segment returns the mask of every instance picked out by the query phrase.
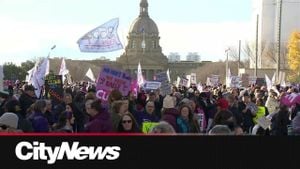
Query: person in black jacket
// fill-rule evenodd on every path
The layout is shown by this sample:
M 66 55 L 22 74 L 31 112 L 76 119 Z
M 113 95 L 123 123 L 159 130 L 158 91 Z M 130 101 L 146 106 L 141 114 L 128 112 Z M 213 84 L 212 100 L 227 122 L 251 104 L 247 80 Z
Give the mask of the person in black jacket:
M 283 136 L 289 135 L 288 134 L 288 130 L 287 126 L 291 124 L 291 122 L 289 118 L 290 113 L 289 115 L 288 107 L 285 105 L 280 105 L 280 109 L 279 109 L 278 113 L 277 113 L 272 117 L 271 124 L 271 130 L 270 135 Z
M 37 99 L 35 95 L 35 88 L 31 85 L 26 85 L 25 84 L 24 89 L 19 99 L 20 105 L 22 111 L 21 111 L 23 116 L 26 117 L 26 113 L 28 108 L 34 103 L 35 103 L 36 99 Z
M 22 132 L 33 132 L 33 128 L 31 122 L 25 118 L 22 114 L 24 114 L 25 113 L 21 113 L 20 104 L 17 100 L 13 99 L 11 99 L 7 101 L 5 105 L 5 112 L 13 113 L 17 115 L 19 119 L 18 121 L 18 125 L 17 129 L 22 130 Z
M 244 101 L 239 102 L 238 105 L 239 111 L 242 112 L 243 120 L 242 126 L 243 130 L 247 133 L 251 133 L 251 131 L 254 126 L 253 118 L 256 116 L 257 108 L 257 107 L 250 99 L 250 95 L 246 92 L 245 92 L 242 99 Z

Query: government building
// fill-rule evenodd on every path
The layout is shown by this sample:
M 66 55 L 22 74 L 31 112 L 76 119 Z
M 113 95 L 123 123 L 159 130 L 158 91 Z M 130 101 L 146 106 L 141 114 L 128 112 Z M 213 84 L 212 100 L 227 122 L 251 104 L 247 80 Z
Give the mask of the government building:
M 139 62 L 140 62 L 143 72 L 144 77 L 148 80 L 153 80 L 155 74 L 164 71 L 170 70 L 171 74 L 171 79 L 176 79 L 178 75 L 179 77 L 187 73 L 191 73 L 191 69 L 196 68 L 202 63 L 193 61 L 177 62 L 169 62 L 167 56 L 162 53 L 162 47 L 160 46 L 160 42 L 159 29 L 155 21 L 150 18 L 148 11 L 149 4 L 148 4 L 147 0 L 141 0 L 140 5 L 140 9 L 139 16 L 135 19 L 131 25 L 127 38 L 128 42 L 124 53 L 120 57 L 116 59 L 117 64 L 122 66 L 123 69 L 128 71 L 132 76 L 132 77 L 136 77 L 137 67 Z M 181 43 L 180 41 L 177 43 Z

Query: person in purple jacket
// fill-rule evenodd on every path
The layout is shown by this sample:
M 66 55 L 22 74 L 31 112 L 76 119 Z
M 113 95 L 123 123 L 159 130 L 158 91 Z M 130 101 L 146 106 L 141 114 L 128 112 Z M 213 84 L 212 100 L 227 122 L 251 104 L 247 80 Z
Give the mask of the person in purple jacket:
M 85 105 L 86 107 L 86 112 L 89 114 L 90 118 L 89 122 L 85 124 L 85 131 L 89 133 L 93 133 L 97 132 L 104 133 L 112 132 L 112 126 L 111 117 L 107 110 L 103 109 L 101 105 L 101 100 L 97 100 L 88 100 Z
M 34 103 L 33 110 L 33 115 L 32 113 L 29 117 L 29 121 L 31 121 L 34 132 L 49 132 L 49 124 L 47 119 L 45 115 L 46 109 L 47 111 L 46 105 L 46 101 L 44 100 L 38 100 Z

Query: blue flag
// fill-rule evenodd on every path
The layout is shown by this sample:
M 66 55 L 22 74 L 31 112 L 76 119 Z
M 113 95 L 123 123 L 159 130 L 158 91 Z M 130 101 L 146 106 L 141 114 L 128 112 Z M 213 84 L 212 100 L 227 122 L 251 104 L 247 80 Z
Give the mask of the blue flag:
M 115 18 L 111 20 L 96 28 L 92 30 L 86 34 L 81 38 L 77 42 L 79 46 L 81 52 L 95 52 L 93 53 L 109 52 L 118 50 L 123 49 L 123 46 L 119 39 L 118 32 L 117 34 L 117 30 L 119 23 L 119 18 Z

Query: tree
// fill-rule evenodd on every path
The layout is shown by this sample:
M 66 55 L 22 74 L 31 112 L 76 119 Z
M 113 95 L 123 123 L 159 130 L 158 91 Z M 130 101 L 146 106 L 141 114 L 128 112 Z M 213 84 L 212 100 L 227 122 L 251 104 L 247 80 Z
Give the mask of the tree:
M 292 33 L 289 40 L 288 45 L 288 54 L 287 59 L 288 57 L 288 62 L 289 68 L 290 70 L 288 74 L 288 78 L 291 82 L 295 82 L 300 80 L 300 32 L 295 32 L 297 31 L 293 32 Z
M 7 80 L 14 80 L 21 79 L 21 71 L 20 67 L 19 67 L 11 62 L 6 62 L 8 63 L 4 63 L 3 67 L 4 79 Z
M 277 63 L 276 52 L 275 47 L 276 43 L 269 43 L 271 42 L 262 41 L 258 47 L 258 58 L 259 56 L 262 60 L 262 64 L 261 66 L 262 68 L 269 67 L 267 68 L 275 67 L 273 66 Z M 243 47 L 242 50 L 246 60 L 245 59 L 244 63 L 248 63 L 253 64 L 249 67 L 255 67 L 256 55 L 256 47 L 255 43 L 250 42 L 246 42 Z M 284 56 L 286 52 L 287 51 L 283 48 L 281 51 L 281 55 Z
M 27 74 L 28 74 L 27 72 L 35 66 L 35 62 L 33 61 L 29 61 L 28 59 L 28 61 L 21 63 L 20 70 L 21 72 L 20 73 L 21 77 L 19 77 L 23 80 L 25 79 Z

